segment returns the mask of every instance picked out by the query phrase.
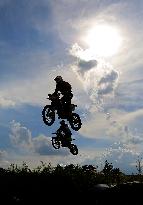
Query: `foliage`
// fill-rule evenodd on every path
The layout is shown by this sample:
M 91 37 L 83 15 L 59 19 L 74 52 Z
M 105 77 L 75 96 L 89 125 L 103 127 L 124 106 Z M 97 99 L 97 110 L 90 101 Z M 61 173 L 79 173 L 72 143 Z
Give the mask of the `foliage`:
M 32 205 L 33 203 L 33 199 L 35 203 L 44 204 L 44 200 L 47 200 L 47 195 L 55 202 L 59 203 L 59 200 L 63 194 L 71 200 L 75 200 L 75 196 L 86 197 L 89 193 L 96 200 L 97 204 L 102 204 L 102 200 L 107 200 L 105 201 L 111 202 L 110 197 L 118 193 L 121 187 L 125 192 L 129 190 L 133 187 L 134 192 L 139 190 L 137 186 L 132 186 L 132 182 L 135 181 L 139 181 L 143 182 L 143 175 L 126 175 L 121 172 L 119 168 L 114 168 L 113 165 L 106 160 L 104 167 L 101 171 L 98 171 L 97 166 L 89 165 L 83 165 L 83 166 L 71 164 L 64 166 L 58 165 L 54 167 L 49 163 L 49 165 L 41 161 L 41 164 L 37 167 L 31 170 L 24 161 L 21 167 L 15 164 L 11 164 L 7 169 L 0 168 L 0 172 L 1 188 L 0 186 L 1 195 L 6 201 L 6 198 L 9 205 L 12 202 L 17 203 L 19 199 L 19 202 L 26 205 L 30 198 Z M 96 192 L 96 184 L 108 184 L 111 188 L 104 192 Z M 111 185 L 118 185 L 115 188 Z M 131 199 L 130 201 L 134 203 L 136 202 Z M 143 186 L 138 186 L 142 190 Z M 127 202 L 130 198 L 130 197 L 127 197 Z M 129 196 L 133 196 L 133 194 L 129 194 Z M 123 204 L 122 202 L 118 204 Z M 75 201 L 72 202 L 75 203 Z M 131 204 L 127 203 L 125 204 Z
M 15 164 L 11 164 L 7 169 L 0 168 L 0 176 L 8 175 L 11 176 L 17 175 L 18 176 L 28 175 L 29 176 L 41 176 L 50 177 L 55 179 L 62 178 L 70 181 L 78 190 L 82 191 L 83 189 L 90 190 L 95 184 L 99 184 L 99 183 L 111 185 L 116 184 L 120 184 L 125 182 L 134 181 L 143 181 L 143 176 L 141 175 L 125 175 L 125 174 L 121 172 L 119 168 L 114 168 L 113 165 L 106 160 L 105 163 L 104 167 L 101 171 L 97 171 L 98 166 L 88 165 L 83 165 L 83 166 L 71 164 L 70 165 L 62 166 L 58 164 L 56 167 L 52 167 L 51 163 L 47 164 L 41 161 L 41 165 L 40 165 L 33 169 L 30 169 L 27 164 L 24 161 L 21 167 Z

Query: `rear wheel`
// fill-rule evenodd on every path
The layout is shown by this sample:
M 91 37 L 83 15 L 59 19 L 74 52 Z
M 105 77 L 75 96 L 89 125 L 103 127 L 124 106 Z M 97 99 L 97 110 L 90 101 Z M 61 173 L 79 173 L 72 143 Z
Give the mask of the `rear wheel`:
M 74 155 L 77 155 L 78 153 L 78 149 L 76 145 L 72 144 L 71 144 L 70 148 L 70 152 Z
M 42 113 L 43 120 L 46 125 L 50 126 L 54 123 L 55 119 L 55 113 L 51 108 L 51 106 L 47 105 L 43 108 Z
M 76 131 L 77 131 L 81 128 L 82 122 L 81 124 L 81 120 L 78 114 L 74 113 L 72 113 L 70 118 L 69 121 L 72 129 Z
M 58 139 L 56 138 L 58 137 L 52 137 L 52 144 L 55 149 L 59 149 L 60 147 L 60 143 Z

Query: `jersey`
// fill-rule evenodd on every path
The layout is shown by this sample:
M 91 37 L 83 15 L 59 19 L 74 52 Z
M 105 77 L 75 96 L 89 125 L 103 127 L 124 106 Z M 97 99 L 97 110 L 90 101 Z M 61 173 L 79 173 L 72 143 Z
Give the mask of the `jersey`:
M 58 92 L 58 91 L 61 92 L 62 95 L 65 95 L 72 92 L 72 90 L 71 92 L 72 88 L 71 86 L 68 82 L 62 81 L 57 83 L 55 91 Z
M 72 134 L 68 126 L 69 125 L 61 125 L 59 129 L 58 130 L 59 133 L 63 133 L 62 132 L 66 135 L 69 136 L 73 135 Z

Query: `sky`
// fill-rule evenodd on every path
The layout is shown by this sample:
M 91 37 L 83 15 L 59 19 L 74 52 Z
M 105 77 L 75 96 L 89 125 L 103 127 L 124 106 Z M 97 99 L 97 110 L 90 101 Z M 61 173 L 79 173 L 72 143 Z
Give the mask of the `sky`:
M 97 165 L 102 169 L 106 159 L 115 167 L 119 167 L 124 173 L 136 173 L 136 160 L 143 155 L 143 81 L 143 64 L 142 60 L 143 54 L 143 0 L 137 0 L 60 0 L 0 0 L 0 116 L 0 167 L 7 167 L 12 163 L 21 164 L 25 162 L 32 168 L 38 166 L 41 161 L 52 164 L 54 167 L 58 164 L 65 165 L 70 163 L 83 165 L 84 164 L 90 164 Z M 80 115 L 82 122 L 82 128 L 77 132 L 72 130 L 74 142 L 78 147 L 80 153 L 74 157 L 67 148 L 54 149 L 51 144 L 52 132 L 59 128 L 59 121 L 57 117 L 55 123 L 50 127 L 44 124 L 42 117 L 42 110 L 45 105 L 51 102 L 46 99 L 48 94 L 54 92 L 55 86 L 54 78 L 58 75 L 62 75 L 63 79 L 72 85 L 73 97 L 72 102 L 78 105 L 75 111 Z

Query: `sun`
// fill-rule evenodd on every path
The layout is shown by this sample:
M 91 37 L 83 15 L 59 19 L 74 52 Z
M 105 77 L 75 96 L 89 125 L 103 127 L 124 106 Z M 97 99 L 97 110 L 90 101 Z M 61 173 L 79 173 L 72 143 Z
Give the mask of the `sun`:
M 98 25 L 92 28 L 93 29 L 88 30 L 86 37 L 84 39 L 85 42 L 89 48 L 92 53 L 94 53 L 99 56 L 105 57 L 112 56 L 118 52 L 121 46 L 122 40 L 122 38 L 117 28 L 111 27 L 113 26 L 105 25 Z

